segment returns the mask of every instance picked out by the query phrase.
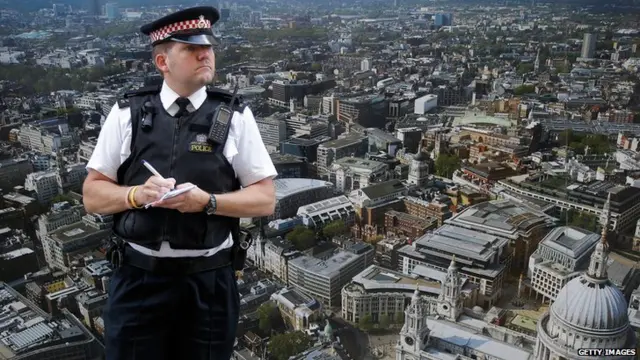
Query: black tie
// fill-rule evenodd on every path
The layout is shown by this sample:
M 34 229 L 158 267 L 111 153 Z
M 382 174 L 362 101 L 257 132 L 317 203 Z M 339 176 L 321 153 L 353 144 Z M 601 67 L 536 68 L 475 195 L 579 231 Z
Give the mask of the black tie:
M 178 111 L 175 115 L 175 117 L 181 117 L 186 115 L 189 114 L 187 107 L 190 103 L 190 99 L 181 97 L 177 99 L 176 99 L 175 103 L 179 106 L 179 110 Z

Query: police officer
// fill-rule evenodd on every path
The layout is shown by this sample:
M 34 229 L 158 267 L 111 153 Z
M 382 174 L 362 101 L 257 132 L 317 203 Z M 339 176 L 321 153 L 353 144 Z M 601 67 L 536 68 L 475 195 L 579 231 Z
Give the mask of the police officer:
M 213 7 L 196 7 L 177 12 L 142 27 L 141 32 L 151 37 L 153 60 L 163 78 L 163 83 L 128 93 L 112 109 L 107 118 L 87 167 L 89 172 L 83 188 L 83 199 L 87 212 L 114 215 L 114 234 L 124 245 L 111 252 L 119 260 L 109 283 L 109 296 L 104 312 L 106 355 L 107 360 L 144 359 L 230 359 L 239 315 L 239 299 L 233 266 L 239 237 L 239 218 L 266 216 L 274 212 L 275 194 L 273 179 L 277 174 L 263 143 L 251 111 L 227 91 L 206 89 L 213 79 L 215 59 L 212 45 L 216 44 L 211 27 L 219 18 L 219 12 Z M 161 196 L 172 189 L 181 189 L 192 184 L 196 187 L 173 198 L 158 201 Z M 146 160 L 161 176 L 154 175 L 142 163 Z

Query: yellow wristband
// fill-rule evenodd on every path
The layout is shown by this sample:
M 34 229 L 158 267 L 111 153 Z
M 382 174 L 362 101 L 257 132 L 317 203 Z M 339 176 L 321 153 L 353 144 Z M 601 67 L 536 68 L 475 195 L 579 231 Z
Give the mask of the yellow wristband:
M 137 204 L 135 200 L 135 194 L 138 188 L 138 186 L 134 186 L 131 191 L 129 197 L 129 201 L 132 207 L 136 209 L 138 209 L 142 207 Z
M 133 207 L 132 203 L 131 205 L 130 196 L 133 189 L 133 187 L 129 187 L 125 197 L 125 203 L 128 209 L 134 208 Z

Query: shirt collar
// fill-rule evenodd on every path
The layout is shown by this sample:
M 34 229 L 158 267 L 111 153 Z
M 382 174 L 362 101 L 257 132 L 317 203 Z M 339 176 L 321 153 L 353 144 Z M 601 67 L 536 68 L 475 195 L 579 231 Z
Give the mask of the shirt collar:
M 178 99 L 180 96 L 168 86 L 166 82 L 163 82 L 160 94 L 160 99 L 164 108 L 164 109 L 168 111 L 170 106 L 174 104 L 176 99 Z M 192 94 L 188 97 L 193 107 L 197 110 L 205 101 L 207 96 L 206 91 L 206 87 L 204 86 Z

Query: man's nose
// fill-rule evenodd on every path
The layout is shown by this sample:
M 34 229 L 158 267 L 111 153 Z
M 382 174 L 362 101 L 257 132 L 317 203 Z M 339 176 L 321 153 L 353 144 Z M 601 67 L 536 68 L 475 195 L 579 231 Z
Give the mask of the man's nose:
M 211 55 L 211 47 L 209 46 L 201 46 L 198 48 L 197 55 L 199 59 L 203 59 Z

